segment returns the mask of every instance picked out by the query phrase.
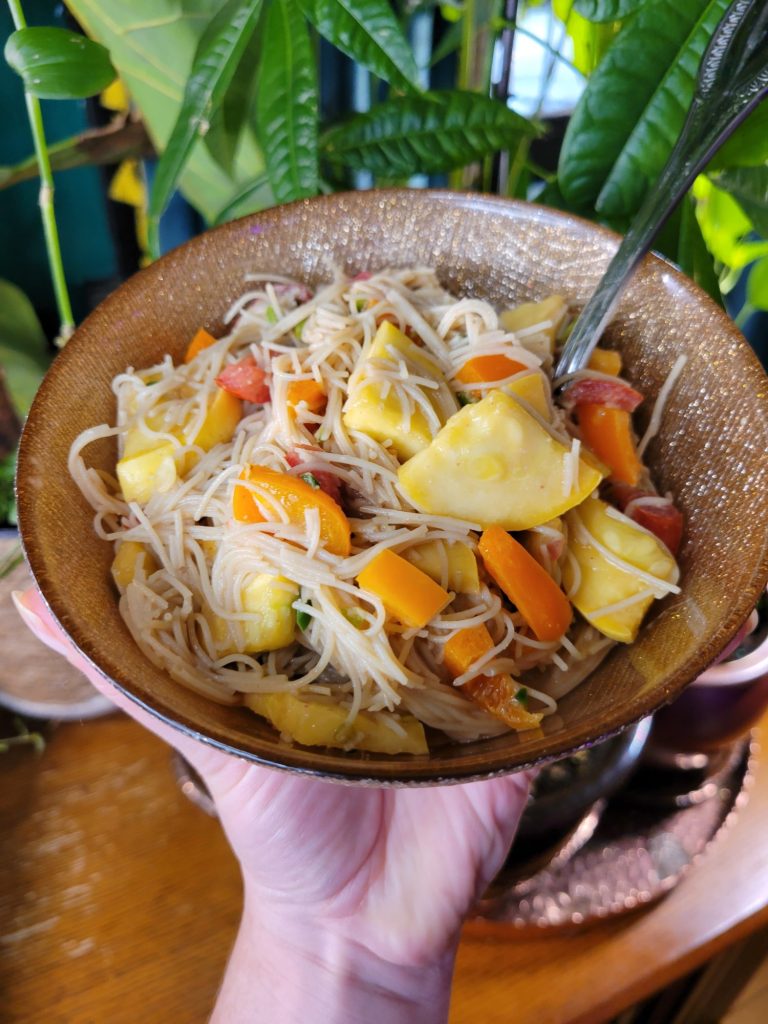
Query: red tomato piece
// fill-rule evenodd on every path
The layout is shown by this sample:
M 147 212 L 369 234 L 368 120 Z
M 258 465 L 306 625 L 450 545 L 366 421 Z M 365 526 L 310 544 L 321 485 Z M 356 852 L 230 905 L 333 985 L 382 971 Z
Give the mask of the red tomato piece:
M 606 380 L 595 378 L 583 378 L 567 385 L 563 397 L 564 404 L 571 406 L 578 406 L 582 404 L 598 404 L 613 408 L 621 409 L 632 413 L 643 400 L 643 395 L 621 379 L 611 380 Z
M 642 504 L 629 506 L 635 499 L 646 497 L 656 497 L 650 492 L 624 484 L 618 483 L 611 486 L 611 496 L 619 509 L 623 512 L 629 507 L 628 516 L 639 525 L 656 535 L 667 547 L 673 555 L 677 554 L 681 543 L 684 523 L 682 514 L 673 503 L 646 505 Z
M 226 367 L 216 379 L 216 384 L 224 390 L 245 401 L 264 405 L 270 401 L 270 391 L 266 381 L 266 372 L 256 364 L 255 360 L 252 356 L 248 356 L 238 362 Z
M 315 478 L 321 490 L 322 490 L 342 507 L 341 482 L 337 475 L 329 471 L 312 469 L 307 471 Z M 313 448 L 295 448 L 285 454 L 286 460 L 291 467 L 297 467 L 310 460 L 313 452 Z

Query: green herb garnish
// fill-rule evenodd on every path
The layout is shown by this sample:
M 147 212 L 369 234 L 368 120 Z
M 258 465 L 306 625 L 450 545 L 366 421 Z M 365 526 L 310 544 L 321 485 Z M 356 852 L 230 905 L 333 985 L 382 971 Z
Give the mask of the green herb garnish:
M 366 307 L 368 300 L 365 298 L 357 298 L 355 302 L 356 310 L 361 313 Z
M 7 752 L 12 746 L 27 745 L 32 745 L 38 754 L 42 752 L 45 746 L 45 742 L 43 736 L 38 732 L 31 732 L 24 721 L 19 716 L 14 716 L 13 723 L 17 734 L 13 736 L 0 738 L 0 753 Z
M 320 489 L 320 484 L 316 477 L 311 472 L 307 472 L 300 475 L 300 479 L 301 479 L 314 489 Z
M 303 609 L 297 609 L 293 606 L 296 611 L 296 622 L 299 629 L 305 631 L 310 625 L 312 617 L 309 612 Z
M 465 406 L 469 404 L 473 404 L 477 402 L 477 398 L 464 391 L 457 392 L 457 398 L 460 406 Z
M 278 322 L 278 318 L 277 314 L 271 306 L 266 308 L 265 314 L 267 321 L 271 324 L 275 324 Z
M 303 333 L 307 320 L 305 319 L 295 326 L 293 333 L 297 340 L 301 340 Z
M 523 707 L 527 707 L 528 703 L 528 690 L 524 687 L 520 687 L 516 693 L 515 698 Z

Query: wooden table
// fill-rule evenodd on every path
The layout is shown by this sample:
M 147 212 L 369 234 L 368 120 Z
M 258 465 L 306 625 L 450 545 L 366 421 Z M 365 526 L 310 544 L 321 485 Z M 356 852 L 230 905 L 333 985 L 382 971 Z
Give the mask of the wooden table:
M 98 721 L 58 726 L 41 756 L 20 749 L 0 757 L 0 1021 L 56 1024 L 190 1024 L 206 1021 L 238 920 L 240 890 L 237 869 L 216 822 L 188 802 L 175 785 L 167 748 L 122 715 Z M 711 955 L 768 921 L 768 764 L 761 764 L 748 806 L 676 891 L 657 907 L 574 934 L 519 938 L 501 926 L 469 923 L 462 940 L 454 988 L 451 1024 L 578 1024 L 597 1024 L 707 960 Z M 768 717 L 761 726 L 762 749 L 768 749 Z

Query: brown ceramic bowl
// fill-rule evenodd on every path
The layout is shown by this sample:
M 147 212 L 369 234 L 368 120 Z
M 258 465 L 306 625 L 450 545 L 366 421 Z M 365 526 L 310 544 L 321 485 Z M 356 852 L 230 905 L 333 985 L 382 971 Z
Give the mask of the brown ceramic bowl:
M 329 196 L 274 209 L 229 224 L 194 239 L 127 281 L 82 324 L 43 382 L 28 419 L 20 450 L 18 493 L 21 533 L 32 571 L 54 615 L 87 658 L 118 688 L 159 718 L 214 745 L 253 760 L 349 782 L 400 783 L 452 782 L 509 772 L 605 738 L 671 700 L 711 662 L 750 613 L 768 574 L 768 383 L 748 345 L 726 317 L 696 286 L 657 257 L 647 258 L 626 293 L 608 336 L 608 343 L 621 348 L 628 377 L 647 395 L 640 426 L 677 355 L 686 352 L 689 361 L 648 456 L 661 491 L 672 490 L 686 518 L 685 542 L 681 552 L 682 594 L 658 604 L 634 646 L 618 648 L 547 720 L 544 733 L 511 735 L 467 744 L 444 742 L 426 756 L 388 756 L 286 746 L 268 724 L 244 709 L 218 707 L 177 684 L 144 658 L 120 618 L 109 572 L 111 548 L 91 531 L 92 512 L 66 472 L 70 441 L 85 427 L 113 419 L 112 377 L 130 364 L 145 367 L 168 351 L 177 358 L 198 326 L 222 332 L 221 316 L 242 290 L 247 271 L 274 271 L 316 283 L 328 278 L 336 264 L 351 272 L 417 264 L 433 265 L 448 288 L 505 304 L 561 292 L 577 308 L 589 297 L 617 244 L 616 235 L 579 219 L 535 205 L 449 192 L 377 191 Z M 111 470 L 116 456 L 114 443 L 104 441 L 89 448 L 90 463 Z

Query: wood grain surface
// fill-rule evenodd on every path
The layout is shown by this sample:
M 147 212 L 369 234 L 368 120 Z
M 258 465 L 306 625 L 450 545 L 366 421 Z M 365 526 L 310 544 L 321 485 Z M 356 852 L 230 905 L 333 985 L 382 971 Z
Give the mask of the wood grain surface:
M 0 1021 L 57 1024 L 196 1024 L 207 1019 L 238 920 L 240 889 L 237 867 L 215 820 L 208 818 L 181 795 L 171 771 L 169 751 L 160 742 L 121 715 L 97 721 L 58 726 L 42 756 L 21 748 L 0 758 Z M 500 925 L 469 923 L 465 929 L 455 978 L 451 1024 L 597 1024 L 704 961 L 716 951 L 768 920 L 768 770 L 761 764 L 749 804 L 675 892 L 657 907 L 577 933 L 521 938 Z M 761 728 L 763 748 L 768 748 L 768 719 Z

